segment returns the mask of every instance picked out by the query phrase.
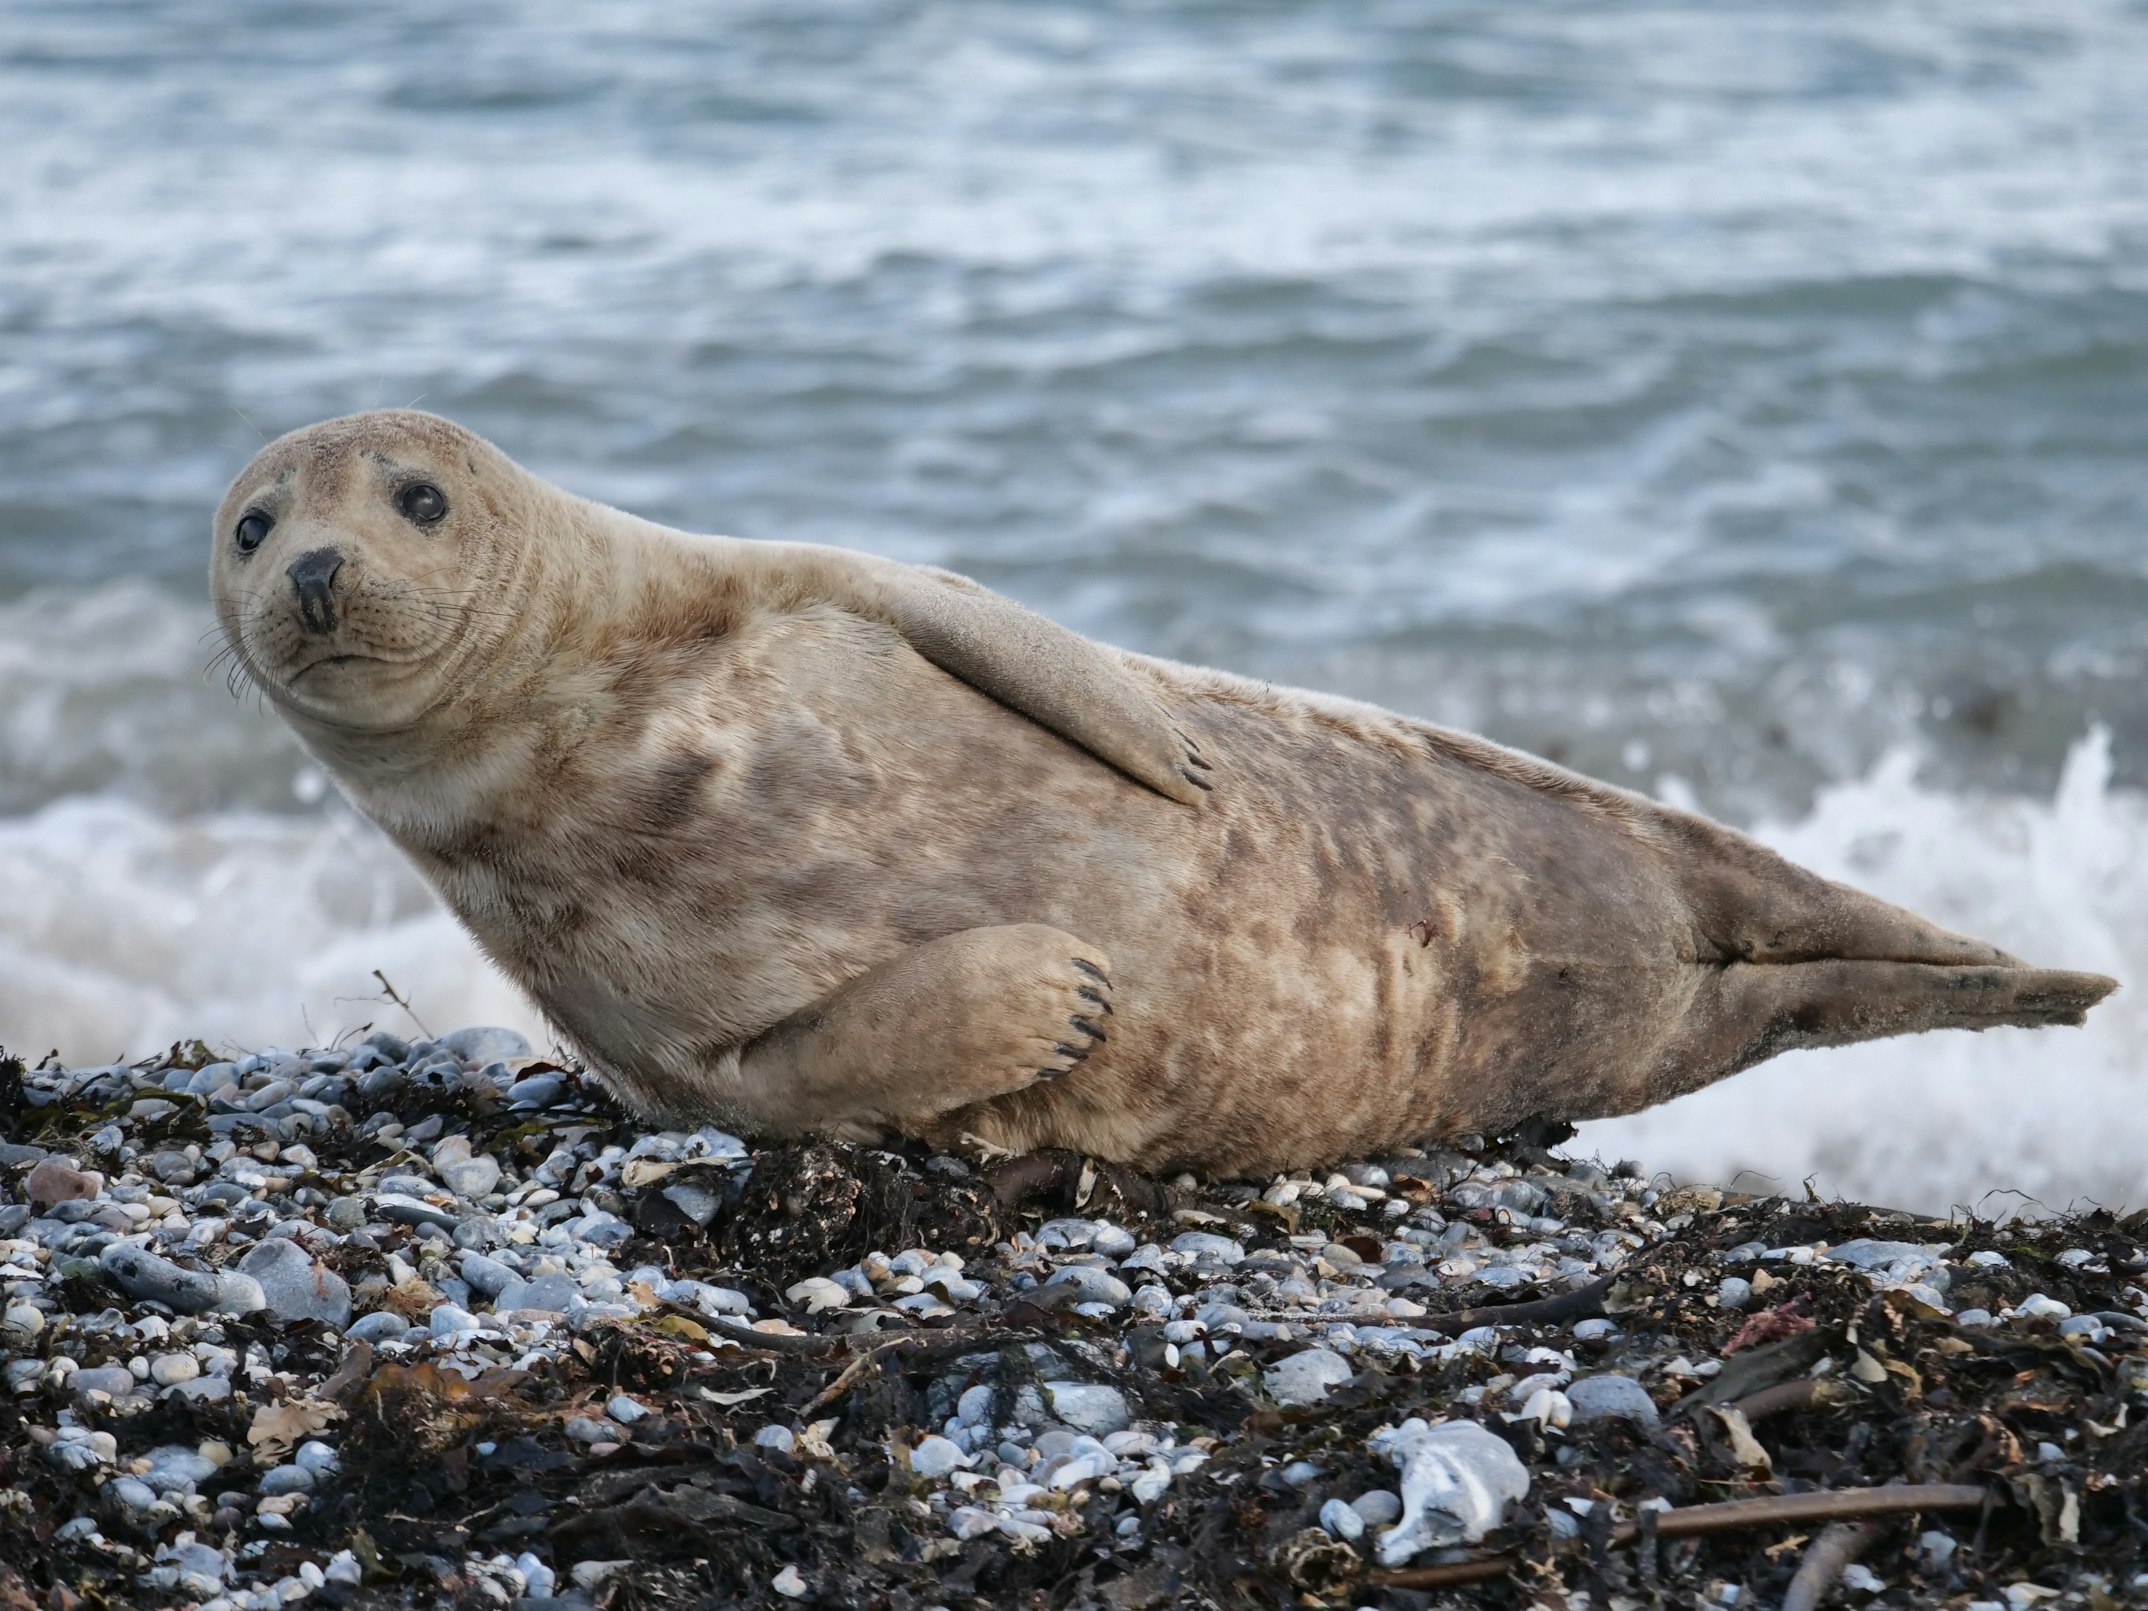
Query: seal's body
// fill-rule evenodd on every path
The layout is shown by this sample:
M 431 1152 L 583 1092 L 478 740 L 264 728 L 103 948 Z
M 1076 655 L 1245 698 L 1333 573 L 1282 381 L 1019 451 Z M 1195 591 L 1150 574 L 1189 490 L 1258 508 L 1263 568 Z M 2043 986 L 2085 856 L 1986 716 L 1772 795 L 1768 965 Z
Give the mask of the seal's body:
M 357 805 L 399 843 L 478 938 L 628 1102 L 652 1117 L 710 1119 L 766 1134 L 973 1136 L 1015 1150 L 1058 1144 L 1137 1165 L 1249 1169 L 1338 1158 L 1443 1133 L 1630 1111 L 1698 1087 L 1782 1050 L 1940 1027 L 2077 1022 L 2113 981 L 2035 968 L 1796 867 L 1731 831 L 1485 743 L 1378 710 L 1105 649 L 951 575 L 833 549 L 686 536 L 558 492 L 447 421 L 398 411 L 329 422 L 272 443 L 234 484 L 219 518 L 212 585 L 239 658 Z

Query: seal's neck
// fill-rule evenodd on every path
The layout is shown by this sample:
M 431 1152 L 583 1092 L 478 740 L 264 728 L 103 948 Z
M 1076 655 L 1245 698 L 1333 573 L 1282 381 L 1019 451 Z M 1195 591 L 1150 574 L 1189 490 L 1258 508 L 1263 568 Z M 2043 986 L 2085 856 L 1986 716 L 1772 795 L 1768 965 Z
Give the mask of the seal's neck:
M 733 540 L 689 536 L 595 504 L 554 494 L 546 530 L 529 532 L 516 569 L 499 591 L 516 602 L 497 629 L 452 664 L 443 698 L 410 726 L 388 731 L 352 731 L 285 712 L 307 746 L 357 807 L 410 849 L 454 839 L 472 825 L 539 819 L 575 776 L 600 763 L 593 752 L 632 728 L 637 686 L 668 647 L 722 632 L 731 591 L 726 579 Z

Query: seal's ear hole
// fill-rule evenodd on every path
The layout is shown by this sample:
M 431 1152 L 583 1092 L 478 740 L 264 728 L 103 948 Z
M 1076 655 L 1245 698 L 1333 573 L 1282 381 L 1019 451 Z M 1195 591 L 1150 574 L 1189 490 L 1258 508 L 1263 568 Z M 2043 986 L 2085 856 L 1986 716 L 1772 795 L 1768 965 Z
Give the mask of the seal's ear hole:
M 265 513 L 257 510 L 249 510 L 239 520 L 234 530 L 234 540 L 237 547 L 242 553 L 251 553 L 261 545 L 273 527 L 273 518 Z
M 448 511 L 447 500 L 439 488 L 428 482 L 421 481 L 405 486 L 396 494 L 395 501 L 400 512 L 415 524 L 429 527 L 442 519 Z

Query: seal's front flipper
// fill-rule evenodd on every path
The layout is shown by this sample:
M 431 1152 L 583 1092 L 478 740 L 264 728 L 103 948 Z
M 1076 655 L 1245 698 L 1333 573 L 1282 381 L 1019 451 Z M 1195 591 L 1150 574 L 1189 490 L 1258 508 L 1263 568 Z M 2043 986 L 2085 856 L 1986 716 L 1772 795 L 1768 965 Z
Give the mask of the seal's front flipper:
M 1682 1094 L 1793 1048 L 1839 1045 L 1935 1029 L 2082 1024 L 2087 1011 L 2116 988 L 2116 981 L 2100 975 L 2025 967 L 1832 959 L 1788 964 L 1733 963 L 1708 969 L 1664 1060 L 1649 1101 Z
M 861 974 L 748 1043 L 739 1054 L 733 1087 L 716 1094 L 773 1134 L 827 1133 L 867 1140 L 888 1128 L 913 1128 L 936 1114 L 1031 1088 L 1069 1073 L 1108 1042 L 1112 1011 L 1108 959 L 1101 949 L 1044 924 L 970 928 L 911 948 Z
M 1176 725 L 1146 681 L 1113 651 L 952 573 L 893 565 L 874 568 L 863 608 L 886 619 L 919 654 L 962 681 L 1065 738 L 1158 793 L 1185 804 L 1199 804 L 1215 784 L 1215 772 L 1194 741 Z

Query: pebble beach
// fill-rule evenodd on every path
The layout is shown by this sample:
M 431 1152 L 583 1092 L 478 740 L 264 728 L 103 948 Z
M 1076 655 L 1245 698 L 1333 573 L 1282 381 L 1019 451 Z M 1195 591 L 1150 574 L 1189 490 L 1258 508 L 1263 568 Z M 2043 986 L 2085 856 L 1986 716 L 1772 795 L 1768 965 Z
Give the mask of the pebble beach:
M 625 1607 L 695 1605 L 1163 1607 L 1181 1605 L 1736 1607 L 1840 1603 L 1995 1608 L 2148 1604 L 2148 1219 L 1938 1220 L 1847 1203 L 1735 1195 L 1557 1152 L 1558 1133 L 1459 1139 L 1345 1167 L 1255 1181 L 1154 1180 L 1067 1155 L 1016 1159 L 823 1145 L 759 1148 L 721 1131 L 646 1132 L 579 1071 L 504 1029 L 409 1041 L 379 1032 L 342 1048 L 218 1057 L 197 1042 L 137 1064 L 75 1069 L 0 1059 L 0 1506 L 0 1605 Z

